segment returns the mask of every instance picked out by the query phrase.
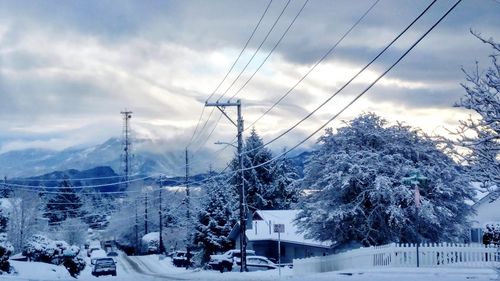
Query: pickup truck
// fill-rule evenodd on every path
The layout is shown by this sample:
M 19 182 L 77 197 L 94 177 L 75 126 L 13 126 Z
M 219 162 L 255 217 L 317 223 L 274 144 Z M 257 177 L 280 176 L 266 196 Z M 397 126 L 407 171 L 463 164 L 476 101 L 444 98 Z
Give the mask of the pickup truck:
M 241 254 L 240 250 L 231 250 L 219 255 L 211 255 L 210 260 L 208 264 L 209 268 L 214 270 L 218 270 L 221 272 L 228 271 L 232 271 L 233 263 L 240 264 L 241 260 Z M 246 250 L 246 256 L 255 256 L 255 251 L 251 250 Z

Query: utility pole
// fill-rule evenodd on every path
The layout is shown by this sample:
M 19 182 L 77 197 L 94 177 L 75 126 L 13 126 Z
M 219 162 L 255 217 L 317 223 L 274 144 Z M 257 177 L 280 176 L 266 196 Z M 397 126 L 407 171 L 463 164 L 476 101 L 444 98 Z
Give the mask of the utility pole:
M 131 147 L 129 121 L 132 117 L 132 111 L 125 110 L 120 113 L 123 115 L 123 136 L 122 151 L 123 171 L 123 176 L 122 181 L 124 182 L 123 189 L 127 191 L 129 184 L 129 175 L 131 166 L 130 159 L 130 145 Z
M 160 176 L 159 181 L 159 212 L 158 210 L 159 216 L 159 250 L 160 254 L 163 254 L 165 251 L 163 243 L 162 234 L 163 225 L 162 220 L 162 192 L 163 186 L 162 184 L 163 176 Z
M 144 215 L 145 227 L 145 234 L 148 234 L 148 201 L 147 190 L 145 193 L 145 211 Z
M 138 208 L 137 197 L 135 200 L 135 242 L 136 254 L 138 253 L 139 249 L 139 245 L 138 228 Z
M 238 141 L 237 150 L 239 165 L 240 174 L 239 181 L 239 202 L 240 246 L 241 259 L 240 272 L 247 271 L 246 260 L 246 245 L 247 247 L 246 237 L 245 232 L 246 234 L 246 198 L 244 184 L 243 157 L 242 153 L 243 147 L 243 141 L 242 136 L 244 129 L 244 127 L 241 110 L 241 101 L 237 100 L 236 102 L 218 102 L 212 103 L 206 102 L 205 105 L 207 107 L 217 107 L 222 113 L 231 123 L 237 127 L 237 133 Z M 226 113 L 224 108 L 230 106 L 237 106 L 237 120 L 236 124 Z
M 186 264 L 186 269 L 190 268 L 189 267 L 190 261 L 191 256 L 190 251 L 191 233 L 189 228 L 190 226 L 191 221 L 190 216 L 190 199 L 189 178 L 189 164 L 188 151 L 186 147 L 185 153 L 185 157 L 186 165 L 185 169 L 186 175 L 185 179 L 186 191 L 186 214 L 187 222 L 186 220 L 187 228 L 186 226 L 187 233 L 186 254 L 187 261 Z

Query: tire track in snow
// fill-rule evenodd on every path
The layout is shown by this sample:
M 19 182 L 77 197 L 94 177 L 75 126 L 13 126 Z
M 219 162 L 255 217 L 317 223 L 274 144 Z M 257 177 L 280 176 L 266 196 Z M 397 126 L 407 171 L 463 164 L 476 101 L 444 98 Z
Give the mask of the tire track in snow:
M 144 275 L 160 278 L 164 280 L 166 279 L 169 280 L 189 280 L 182 278 L 174 277 L 167 275 L 157 273 L 153 271 L 143 262 L 139 259 L 136 258 L 132 259 L 132 258 L 125 255 L 124 256 L 124 260 L 129 264 L 131 269 L 132 269 L 138 273 Z M 148 270 L 149 272 L 145 271 L 144 268 Z

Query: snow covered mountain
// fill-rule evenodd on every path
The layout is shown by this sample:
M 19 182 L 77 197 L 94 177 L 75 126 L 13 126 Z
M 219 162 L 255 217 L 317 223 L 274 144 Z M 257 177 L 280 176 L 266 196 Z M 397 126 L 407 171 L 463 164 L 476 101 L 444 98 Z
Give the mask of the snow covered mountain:
M 7 153 L 0 154 L 0 176 L 7 176 L 8 178 L 19 177 L 27 177 L 45 174 L 55 171 L 62 171 L 70 169 L 87 170 L 99 166 L 108 166 L 118 173 L 121 171 L 121 140 L 117 138 L 112 138 L 103 143 L 95 146 L 83 148 L 70 148 L 59 151 L 43 149 L 29 149 L 5 152 Z M 132 166 L 133 173 L 147 174 L 162 173 L 169 175 L 183 175 L 185 167 L 184 151 L 175 151 L 170 148 L 168 143 L 146 139 L 134 140 L 132 154 Z M 216 158 L 211 151 L 200 151 L 197 155 L 199 160 L 195 161 L 190 167 L 192 173 L 202 173 L 207 171 L 210 164 L 218 165 L 215 163 L 210 163 Z

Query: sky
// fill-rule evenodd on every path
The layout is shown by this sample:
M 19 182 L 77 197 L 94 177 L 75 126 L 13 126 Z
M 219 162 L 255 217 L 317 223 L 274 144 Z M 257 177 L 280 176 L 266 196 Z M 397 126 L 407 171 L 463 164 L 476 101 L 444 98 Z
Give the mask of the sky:
M 230 142 L 235 135 L 236 128 L 215 110 L 208 120 L 212 108 L 206 108 L 200 120 L 205 100 L 214 93 L 210 101 L 214 102 L 228 89 L 220 101 L 226 101 L 241 88 L 233 100 L 241 99 L 243 116 L 247 128 L 302 77 L 375 1 L 321 0 L 292 0 L 287 7 L 287 0 L 273 0 L 254 35 L 220 89 L 214 92 L 243 48 L 268 4 L 268 0 L 243 1 L 237 0 L 142 1 L 114 0 L 57 1 L 0 0 L 0 153 L 27 148 L 45 148 L 59 150 L 75 146 L 80 147 L 101 143 L 111 137 L 120 137 L 122 130 L 121 110 L 133 110 L 131 124 L 135 138 L 146 138 L 169 144 L 167 149 L 182 150 L 187 144 L 194 151 L 216 149 L 215 141 Z M 452 106 L 465 94 L 459 83 L 466 81 L 462 68 L 473 70 L 477 60 L 482 70 L 488 66 L 491 49 L 469 33 L 471 29 L 500 41 L 500 2 L 493 0 L 465 0 L 401 62 L 360 99 L 329 125 L 334 128 L 364 112 L 375 112 L 392 122 L 401 121 L 421 129 L 430 134 L 446 134 L 471 112 Z M 265 140 L 270 140 L 305 116 L 335 92 L 372 58 L 428 5 L 431 1 L 399 0 L 381 0 L 323 62 L 316 68 L 280 103 L 253 126 Z M 455 2 L 440 0 L 393 47 L 348 87 L 309 119 L 273 144 L 273 150 L 291 147 L 322 125 L 379 75 Z M 304 8 L 276 48 L 270 52 L 305 2 Z M 268 58 L 245 87 L 241 87 L 269 54 Z M 254 54 L 246 69 L 232 87 L 228 88 Z M 235 119 L 235 108 L 226 108 L 228 115 Z M 318 134 L 305 144 L 306 149 L 316 141 Z M 264 39 L 281 12 L 282 14 L 271 33 Z M 192 137 L 199 120 L 200 124 L 196 134 Z M 200 131 L 208 118 L 207 127 Z

